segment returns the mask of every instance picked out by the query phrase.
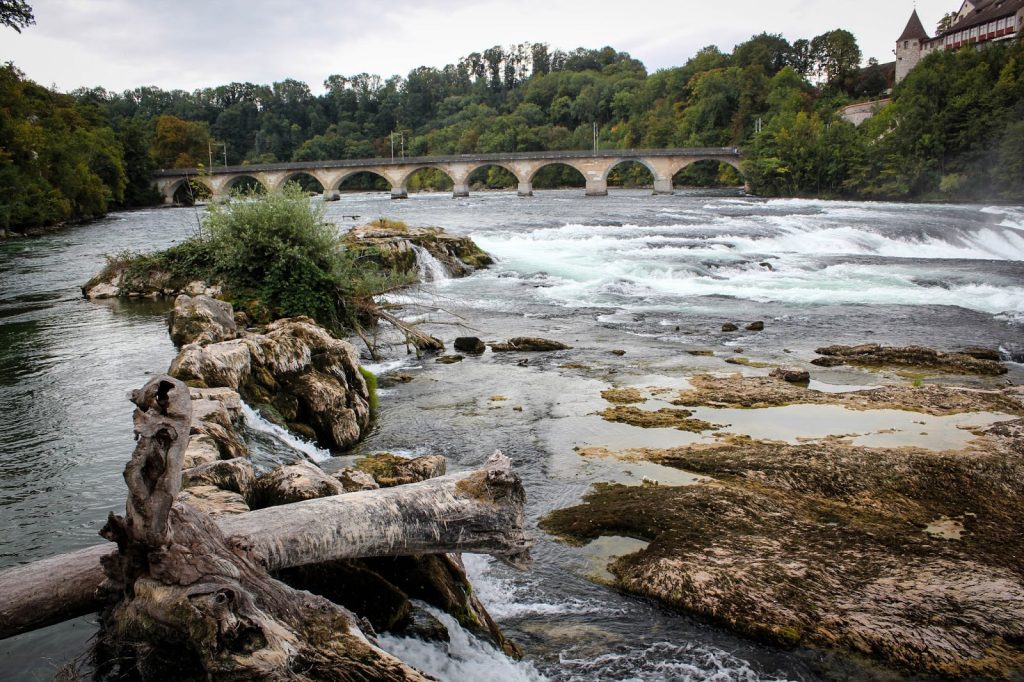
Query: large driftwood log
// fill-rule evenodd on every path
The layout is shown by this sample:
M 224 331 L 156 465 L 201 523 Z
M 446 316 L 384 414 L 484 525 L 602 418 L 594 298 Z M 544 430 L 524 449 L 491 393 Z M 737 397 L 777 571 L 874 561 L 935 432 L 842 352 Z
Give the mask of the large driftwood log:
M 180 484 L 180 441 L 188 438 L 187 390 L 175 380 L 162 376 L 132 395 L 140 407 L 134 418 L 140 442 L 124 474 L 130 490 L 127 519 L 111 518 L 104 535 L 119 542 L 117 554 L 112 544 L 97 546 L 0 572 L 0 639 L 98 610 L 102 604 L 96 590 L 104 580 L 101 558 L 115 579 L 107 584 L 130 602 L 137 587 L 152 582 L 188 585 L 224 563 L 209 538 L 222 538 L 232 555 L 242 556 L 262 572 L 339 559 L 469 551 L 494 554 L 521 568 L 529 562 L 528 543 L 523 532 L 523 490 L 506 457 L 496 453 L 481 470 L 432 479 L 415 484 L 312 500 L 209 521 L 178 504 L 167 505 Z M 198 527 L 203 540 L 192 546 L 190 532 L 173 532 L 172 524 Z M 167 543 L 190 549 L 168 553 Z M 168 560 L 177 568 L 166 574 Z
M 181 461 L 191 410 L 188 388 L 182 382 L 160 376 L 132 395 L 137 446 L 124 474 L 129 491 L 126 517 L 111 515 L 101 534 L 118 545 L 118 551 L 101 562 L 107 579 L 101 591 L 111 599 L 103 613 L 97 646 L 98 677 L 162 680 L 172 676 L 181 679 L 424 680 L 421 674 L 372 644 L 359 629 L 357 616 L 322 597 L 295 590 L 272 578 L 250 544 L 227 537 L 207 515 L 174 500 L 181 483 Z

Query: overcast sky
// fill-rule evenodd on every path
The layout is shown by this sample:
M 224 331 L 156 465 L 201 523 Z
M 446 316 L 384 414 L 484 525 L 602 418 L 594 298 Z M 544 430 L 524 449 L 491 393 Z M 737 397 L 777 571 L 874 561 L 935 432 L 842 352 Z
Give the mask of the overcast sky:
M 367 72 L 382 75 L 403 74 L 420 65 L 441 67 L 477 50 L 523 42 L 545 42 L 556 49 L 611 46 L 643 61 L 650 71 L 682 64 L 701 47 L 713 43 L 728 52 L 737 43 L 759 32 L 780 33 L 790 40 L 809 38 L 835 28 L 846 28 L 855 34 L 865 56 L 891 62 L 894 45 L 913 9 L 912 0 L 700 0 L 348 0 L 298 0 L 30 0 L 38 23 L 20 33 L 0 27 L 0 62 L 13 61 L 30 79 L 65 90 L 94 85 L 117 91 L 145 85 L 189 90 L 237 81 L 268 83 L 290 77 L 304 81 L 317 93 L 328 75 Z M 959 8 L 957 0 L 918 0 L 917 7 L 927 30 L 932 31 L 941 14 Z

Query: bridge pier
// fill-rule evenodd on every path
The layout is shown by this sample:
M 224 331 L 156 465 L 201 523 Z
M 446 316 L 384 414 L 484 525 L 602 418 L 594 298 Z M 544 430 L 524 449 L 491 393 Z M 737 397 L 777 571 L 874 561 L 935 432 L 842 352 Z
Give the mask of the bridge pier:
M 586 187 L 585 196 L 607 196 L 608 192 L 607 187 L 607 181 L 603 179 L 594 180 L 590 179 L 586 179 Z
M 654 195 L 670 195 L 674 194 L 673 181 L 671 177 L 664 179 L 655 178 L 653 192 Z
M 340 190 L 325 190 L 323 193 L 323 201 L 327 202 L 340 201 Z
M 469 196 L 469 188 L 468 183 L 455 183 L 453 189 L 453 198 L 463 198 Z
M 408 199 L 408 194 L 406 188 L 403 186 L 392 186 L 391 191 L 391 200 L 402 199 Z
M 532 183 L 528 181 L 526 182 L 519 182 L 517 189 L 518 196 L 523 197 L 533 197 Z

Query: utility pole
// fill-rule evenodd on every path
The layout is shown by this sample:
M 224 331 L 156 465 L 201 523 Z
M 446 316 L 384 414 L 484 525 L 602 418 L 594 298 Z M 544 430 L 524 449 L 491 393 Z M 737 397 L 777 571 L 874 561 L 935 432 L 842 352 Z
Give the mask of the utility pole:
M 598 125 L 596 121 L 593 124 L 593 148 L 595 156 L 598 152 Z
M 400 132 L 401 150 L 401 158 L 403 159 L 405 158 L 404 137 L 404 130 Z
M 212 171 L 213 166 L 212 155 L 212 145 L 210 140 L 208 138 L 208 146 L 209 164 L 208 168 Z
M 391 159 L 393 163 L 395 156 L 394 133 L 394 131 L 393 130 L 390 135 L 391 151 Z

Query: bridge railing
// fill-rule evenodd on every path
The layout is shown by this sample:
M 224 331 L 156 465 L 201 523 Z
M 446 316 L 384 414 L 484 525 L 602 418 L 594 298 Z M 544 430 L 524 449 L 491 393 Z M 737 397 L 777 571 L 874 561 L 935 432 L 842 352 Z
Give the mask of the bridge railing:
M 206 169 L 202 171 L 211 174 L 229 174 L 318 169 L 419 165 L 431 165 L 457 163 L 499 162 L 595 158 L 620 158 L 624 159 L 675 156 L 742 157 L 740 149 L 735 147 L 706 147 L 700 148 L 648 149 L 615 149 L 591 151 L 581 150 L 479 154 L 436 156 L 355 159 L 293 162 L 228 166 Z M 154 176 L 171 176 L 196 175 L 200 173 L 199 168 L 180 168 L 155 170 Z

